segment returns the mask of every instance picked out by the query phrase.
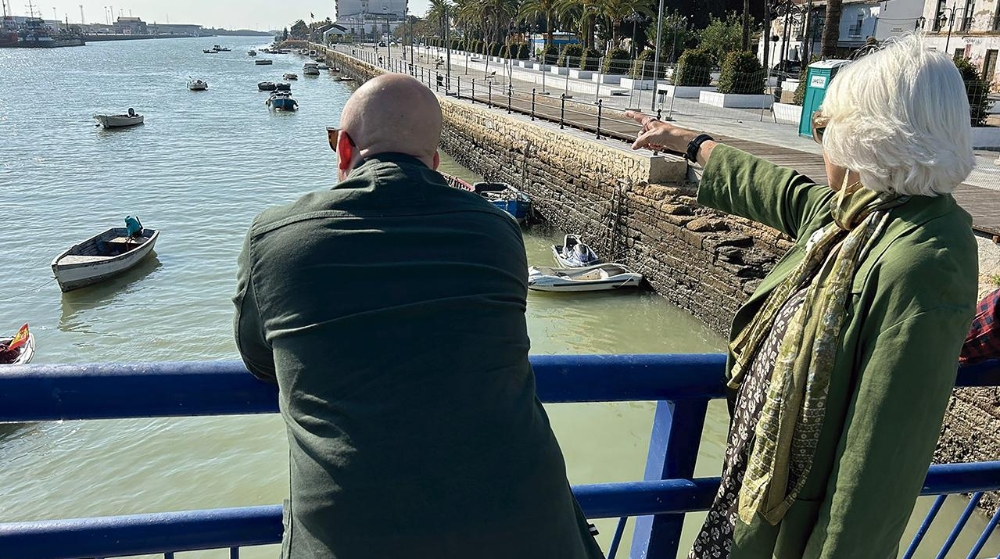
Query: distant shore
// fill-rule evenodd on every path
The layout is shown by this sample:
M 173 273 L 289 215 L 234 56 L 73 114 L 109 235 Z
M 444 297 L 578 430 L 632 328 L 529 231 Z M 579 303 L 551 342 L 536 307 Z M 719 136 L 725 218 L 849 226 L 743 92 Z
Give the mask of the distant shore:
M 123 34 L 119 35 L 109 34 L 87 34 L 83 35 L 84 40 L 88 42 L 117 41 L 157 39 L 199 38 L 243 36 L 250 36 L 271 37 L 270 33 L 255 35 L 256 34 L 239 35 L 201 35 L 196 37 L 184 35 L 149 35 Z

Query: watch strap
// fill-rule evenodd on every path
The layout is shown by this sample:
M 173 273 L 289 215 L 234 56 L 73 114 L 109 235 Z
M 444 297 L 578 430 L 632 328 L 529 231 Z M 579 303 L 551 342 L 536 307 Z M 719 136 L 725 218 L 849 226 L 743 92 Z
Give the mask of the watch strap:
M 693 162 L 697 160 L 697 156 L 703 143 L 707 141 L 715 141 L 712 137 L 706 134 L 700 134 L 693 139 L 688 145 L 684 158 Z

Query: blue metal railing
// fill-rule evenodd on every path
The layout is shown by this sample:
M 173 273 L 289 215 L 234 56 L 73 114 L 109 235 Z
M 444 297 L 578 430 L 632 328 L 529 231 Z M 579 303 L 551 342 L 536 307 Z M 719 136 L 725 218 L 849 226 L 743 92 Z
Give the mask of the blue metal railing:
M 574 486 L 574 492 L 589 518 L 621 518 L 611 547 L 617 550 L 627 517 L 637 516 L 630 557 L 676 557 L 685 513 L 707 510 L 718 486 L 719 478 L 692 478 L 708 401 L 724 396 L 722 377 L 724 358 L 718 355 L 624 355 L 616 356 L 533 356 L 539 397 L 546 402 L 657 401 L 644 481 Z M 188 362 L 120 365 L 32 366 L 6 368 L 0 379 L 0 422 L 253 414 L 277 412 L 277 388 L 253 379 L 239 362 Z M 79 557 L 108 557 L 160 553 L 169 558 L 174 552 L 207 549 L 230 549 L 231 558 L 237 556 L 241 547 L 279 543 L 281 536 L 281 506 L 251 507 L 123 516 L 0 524 L 0 555 L 5 559 L 69 559 Z M 921 494 L 925 496 L 1000 490 L 1000 462 L 932 466 Z M 1000 361 L 960 370 L 957 386 L 1000 386 Z M 973 511 L 974 502 L 962 516 L 939 555 L 943 558 Z M 941 499 L 936 502 L 908 551 L 912 555 L 939 509 Z M 1000 519 L 994 515 L 968 557 L 976 557 Z

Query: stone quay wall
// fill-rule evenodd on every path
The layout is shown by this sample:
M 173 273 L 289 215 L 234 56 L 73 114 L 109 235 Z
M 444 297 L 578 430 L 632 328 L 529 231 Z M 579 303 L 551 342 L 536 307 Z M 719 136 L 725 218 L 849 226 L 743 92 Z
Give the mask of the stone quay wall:
M 490 180 L 507 182 L 528 193 L 541 220 L 558 229 L 580 234 L 605 258 L 625 263 L 644 275 L 654 289 L 672 303 L 692 313 L 725 337 L 733 315 L 777 260 L 791 247 L 791 240 L 773 229 L 699 206 L 695 201 L 696 187 L 686 181 L 686 163 L 634 154 L 613 141 L 597 142 L 576 133 L 563 133 L 551 124 L 534 123 L 500 109 L 483 107 L 441 96 L 445 122 L 441 147 L 461 164 Z M 1000 448 L 1000 388 L 957 389 L 950 402 L 935 459 L 939 463 L 997 460 Z M 346 73 L 362 81 L 381 73 L 380 69 L 331 52 Z M 999 503 L 996 494 L 985 495 L 980 505 L 992 515 Z

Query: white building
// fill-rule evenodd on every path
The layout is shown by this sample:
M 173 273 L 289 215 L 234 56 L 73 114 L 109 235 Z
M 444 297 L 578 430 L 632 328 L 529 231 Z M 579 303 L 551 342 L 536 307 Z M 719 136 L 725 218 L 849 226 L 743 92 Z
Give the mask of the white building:
M 838 47 L 844 51 L 843 56 L 864 45 L 869 38 L 874 38 L 880 42 L 910 33 L 919 32 L 924 21 L 925 0 L 888 0 L 882 1 L 860 0 L 844 0 L 839 31 Z M 775 67 L 780 64 L 783 52 L 788 60 L 799 62 L 802 53 L 806 24 L 812 39 L 808 52 L 815 54 L 819 52 L 825 17 L 825 2 L 813 2 L 811 14 L 806 14 L 808 3 L 796 0 L 790 4 L 784 5 L 772 22 L 772 32 L 768 55 L 769 65 Z M 758 56 L 763 60 L 763 37 L 758 49 Z M 926 0 L 934 3 L 940 0 Z
M 996 83 L 999 78 L 997 60 L 1000 49 L 1000 0 L 928 0 L 924 8 L 923 17 L 925 22 L 923 31 L 930 47 L 945 51 L 955 57 L 963 57 L 973 62 L 987 79 Z
M 408 0 L 335 0 L 336 24 L 347 29 L 349 34 L 358 36 L 387 38 L 391 36 L 392 31 L 405 22 L 408 11 Z

